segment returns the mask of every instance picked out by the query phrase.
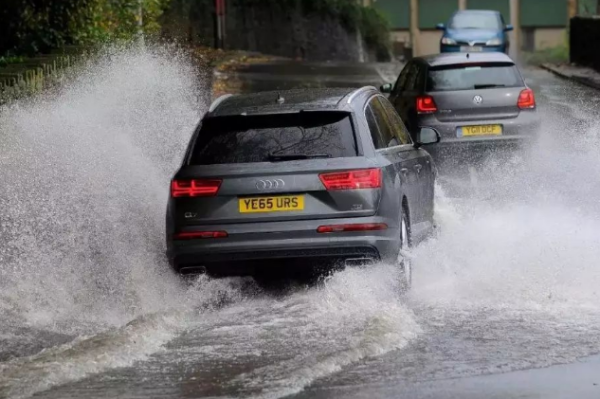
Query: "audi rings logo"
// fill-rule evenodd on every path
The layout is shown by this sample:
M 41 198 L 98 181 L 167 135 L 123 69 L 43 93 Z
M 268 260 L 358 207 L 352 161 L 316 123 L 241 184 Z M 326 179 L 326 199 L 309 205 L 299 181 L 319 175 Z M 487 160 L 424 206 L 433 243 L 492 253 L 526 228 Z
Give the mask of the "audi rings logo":
M 257 189 L 261 190 L 280 189 L 284 187 L 285 187 L 285 182 L 281 179 L 274 179 L 272 180 L 261 180 L 257 181 L 256 186 Z
M 481 96 L 477 95 L 473 98 L 473 103 L 478 105 L 482 104 L 483 100 L 483 98 Z

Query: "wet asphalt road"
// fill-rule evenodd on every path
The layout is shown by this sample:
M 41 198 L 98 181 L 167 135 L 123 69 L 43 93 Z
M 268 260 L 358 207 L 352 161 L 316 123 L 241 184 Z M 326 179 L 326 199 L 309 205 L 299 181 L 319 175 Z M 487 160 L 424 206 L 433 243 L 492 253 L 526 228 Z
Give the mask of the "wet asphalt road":
M 468 176 L 452 176 L 444 172 L 437 191 L 438 236 L 414 250 L 415 284 L 412 294 L 399 298 L 389 267 L 379 266 L 366 270 L 348 270 L 313 288 L 293 287 L 286 293 L 265 292 L 248 280 L 200 281 L 190 287 L 171 280 L 164 282 L 183 292 L 178 307 L 138 317 L 132 323 L 71 341 L 75 335 L 11 330 L 15 336 L 36 335 L 31 341 L 5 338 L 10 347 L 1 347 L 9 362 L 0 363 L 0 397 L 79 398 L 282 398 L 600 398 L 600 352 L 599 258 L 600 214 L 596 197 L 600 194 L 597 125 L 598 93 L 558 79 L 545 72 L 531 69 L 526 71 L 527 82 L 535 89 L 545 126 L 539 143 L 532 149 L 478 165 Z M 360 66 L 316 64 L 287 67 L 257 66 L 240 74 L 218 77 L 239 91 L 275 88 L 377 84 L 395 74 L 396 68 L 384 65 Z M 46 340 L 52 348 L 38 355 L 36 343 Z

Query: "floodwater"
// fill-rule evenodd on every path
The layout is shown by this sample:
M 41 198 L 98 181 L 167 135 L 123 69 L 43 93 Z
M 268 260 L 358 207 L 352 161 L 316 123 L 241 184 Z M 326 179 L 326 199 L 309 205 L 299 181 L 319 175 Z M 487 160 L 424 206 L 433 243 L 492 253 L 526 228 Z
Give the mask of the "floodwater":
M 122 51 L 82 68 L 65 89 L 0 111 L 0 376 L 0 397 L 76 398 L 199 397 L 390 397 L 383 387 L 410 392 L 420 383 L 566 364 L 600 352 L 600 206 L 600 172 L 597 97 L 594 91 L 572 86 L 539 70 L 528 70 L 525 77 L 537 93 L 543 122 L 542 135 L 532 148 L 478 165 L 463 177 L 442 173 L 437 189 L 438 234 L 412 251 L 415 270 L 413 292 L 401 298 L 392 268 L 386 265 L 346 270 L 313 287 L 289 287 L 288 292 L 266 292 L 249 279 L 200 280 L 188 285 L 170 272 L 164 257 L 164 213 L 170 176 L 177 167 L 192 130 L 206 108 L 207 87 L 184 54 L 163 51 Z

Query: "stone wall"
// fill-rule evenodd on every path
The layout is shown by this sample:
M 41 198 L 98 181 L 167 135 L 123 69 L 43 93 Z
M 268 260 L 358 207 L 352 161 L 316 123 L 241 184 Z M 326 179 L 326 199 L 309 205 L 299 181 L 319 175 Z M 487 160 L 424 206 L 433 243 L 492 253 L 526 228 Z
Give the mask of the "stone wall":
M 194 45 L 213 46 L 214 42 L 215 23 L 214 16 L 214 0 L 198 0 L 194 1 L 186 0 L 172 0 L 170 8 L 164 13 L 161 22 L 163 35 L 167 38 L 189 43 Z
M 308 12 L 302 8 L 301 2 L 266 2 L 262 4 L 240 0 L 227 0 L 226 32 L 226 48 L 260 52 L 266 54 L 317 61 L 335 60 L 336 61 L 385 60 L 389 55 L 385 49 L 377 50 L 368 46 L 355 31 L 346 27 L 344 23 L 333 16 L 325 13 Z M 190 8 L 174 6 L 165 16 L 165 35 L 189 41 L 195 44 L 211 45 L 214 41 L 214 21 L 212 4 L 214 1 L 199 0 Z
M 227 44 L 232 47 L 240 49 L 295 58 L 314 60 L 341 60 L 356 61 L 361 57 L 356 32 L 349 32 L 340 23 L 328 15 L 304 14 L 300 8 L 292 9 L 275 4 L 271 7 L 244 5 L 242 1 L 234 1 L 229 8 L 227 16 Z

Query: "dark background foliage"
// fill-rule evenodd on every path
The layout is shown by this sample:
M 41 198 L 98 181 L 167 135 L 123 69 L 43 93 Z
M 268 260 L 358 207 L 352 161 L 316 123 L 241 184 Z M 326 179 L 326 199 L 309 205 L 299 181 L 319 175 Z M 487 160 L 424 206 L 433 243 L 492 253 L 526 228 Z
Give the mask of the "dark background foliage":
M 177 35 L 177 39 L 203 38 L 194 42 L 204 44 L 212 44 L 214 0 L 1 0 L 0 15 L 0 64 L 9 60 L 46 52 L 67 45 L 91 45 L 118 40 L 132 40 L 139 32 L 140 9 L 142 10 L 143 32 L 150 35 L 160 33 L 168 37 L 180 25 L 189 31 Z M 318 15 L 329 21 L 337 21 L 350 33 L 359 29 L 368 45 L 385 49 L 388 45 L 389 26 L 386 20 L 376 9 L 361 7 L 356 0 L 242 0 L 244 9 L 255 7 L 264 9 L 274 5 L 283 12 L 282 18 L 300 10 L 304 16 Z M 226 0 L 229 6 L 234 7 L 241 0 Z
M 148 33 L 160 31 L 158 19 L 168 4 L 168 0 L 130 0 L 2 0 L 3 4 L 0 11 L 0 55 L 31 55 L 48 51 L 65 45 L 80 44 L 85 45 L 118 39 L 130 39 L 138 33 L 138 24 L 140 17 L 140 3 L 143 11 L 143 30 Z

